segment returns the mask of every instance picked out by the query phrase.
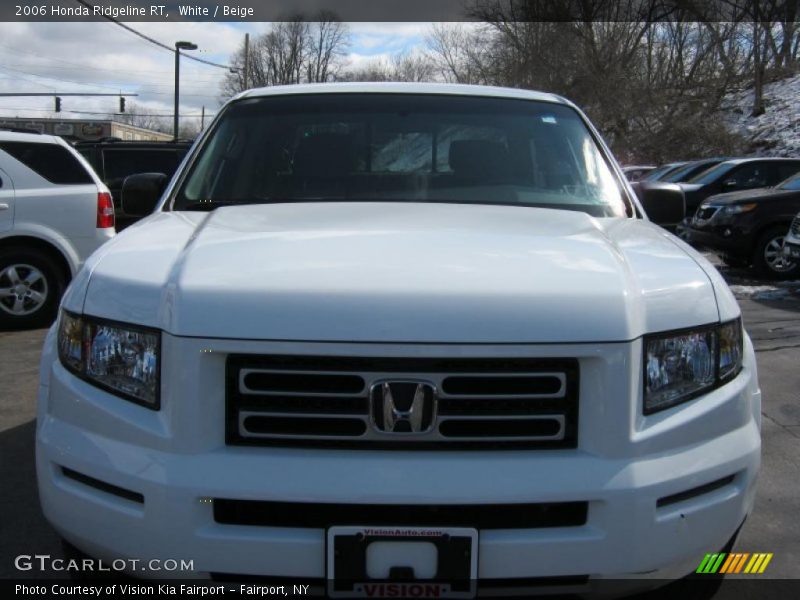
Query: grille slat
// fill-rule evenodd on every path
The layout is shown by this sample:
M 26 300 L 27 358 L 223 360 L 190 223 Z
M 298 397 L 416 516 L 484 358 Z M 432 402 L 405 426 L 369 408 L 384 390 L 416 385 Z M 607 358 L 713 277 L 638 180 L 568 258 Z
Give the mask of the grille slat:
M 343 416 L 305 414 L 301 416 L 289 416 L 285 414 L 265 413 L 254 414 L 240 411 L 240 430 L 246 431 L 250 436 L 283 437 L 294 438 L 298 436 L 311 435 L 322 438 L 340 438 L 357 437 L 364 434 L 367 424 L 358 416 L 351 417 Z
M 233 445 L 290 445 L 308 447 L 331 444 L 356 448 L 394 447 L 421 449 L 461 447 L 492 448 L 518 447 L 555 448 L 575 447 L 577 442 L 578 384 L 578 361 L 573 359 L 455 359 L 269 356 L 230 355 L 227 361 L 226 442 Z M 426 392 L 424 427 L 412 430 L 406 421 L 392 431 L 385 431 L 381 384 L 386 381 L 392 382 L 401 396 L 421 383 L 434 393 Z M 411 398 L 397 396 L 395 406 L 401 411 L 409 409 Z
M 255 500 L 213 499 L 214 518 L 217 523 L 235 525 L 314 528 L 325 529 L 333 526 L 357 523 L 364 525 L 385 526 L 475 527 L 481 530 L 492 529 L 515 529 L 565 527 L 578 527 L 587 524 L 588 502 L 568 502 L 472 505 L 467 504 L 427 505 L 342 504 L 262 501 Z
M 326 396 L 359 394 L 365 391 L 365 383 L 363 378 L 353 375 L 344 375 L 335 373 L 288 372 L 284 371 L 243 369 L 240 372 L 240 392 L 246 394 L 271 395 L 321 395 Z
M 486 398 L 556 398 L 565 396 L 566 378 L 563 373 L 541 373 L 534 376 L 500 375 L 494 374 L 478 374 L 466 376 L 452 376 L 444 378 L 440 392 L 440 397 Z

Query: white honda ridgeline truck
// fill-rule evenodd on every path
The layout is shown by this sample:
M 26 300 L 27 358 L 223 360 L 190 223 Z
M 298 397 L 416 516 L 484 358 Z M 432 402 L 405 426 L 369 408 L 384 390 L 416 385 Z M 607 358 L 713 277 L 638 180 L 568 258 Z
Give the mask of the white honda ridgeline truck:
M 39 492 L 45 515 L 65 540 L 96 559 L 190 559 L 197 576 L 261 575 L 327 582 L 333 594 L 468 594 L 475 584 L 570 583 L 590 589 L 595 578 L 673 578 L 694 571 L 706 553 L 726 548 L 753 507 L 760 457 L 760 393 L 752 344 L 742 328 L 740 309 L 721 276 L 701 255 L 650 221 L 597 132 L 577 108 L 558 96 L 519 90 L 432 84 L 333 84 L 268 88 L 242 93 L 225 106 L 168 185 L 161 174 L 141 174 L 126 180 L 122 199 L 129 214 L 156 212 L 99 248 L 73 280 L 43 350 L 36 439 Z M 680 221 L 682 206 L 652 203 L 667 221 Z M 409 588 L 408 580 L 428 580 L 423 588 Z

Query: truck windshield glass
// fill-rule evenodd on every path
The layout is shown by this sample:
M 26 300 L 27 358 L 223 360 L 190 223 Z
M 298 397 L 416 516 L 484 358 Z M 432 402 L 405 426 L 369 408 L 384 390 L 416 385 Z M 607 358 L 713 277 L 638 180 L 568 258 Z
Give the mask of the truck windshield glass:
M 457 96 L 398 94 L 320 94 L 248 98 L 232 103 L 217 122 L 174 201 L 174 210 L 207 210 L 228 204 L 311 201 L 388 201 L 473 203 L 523 205 L 584 211 L 596 217 L 626 215 L 626 204 L 619 184 L 578 113 L 568 106 L 523 100 Z

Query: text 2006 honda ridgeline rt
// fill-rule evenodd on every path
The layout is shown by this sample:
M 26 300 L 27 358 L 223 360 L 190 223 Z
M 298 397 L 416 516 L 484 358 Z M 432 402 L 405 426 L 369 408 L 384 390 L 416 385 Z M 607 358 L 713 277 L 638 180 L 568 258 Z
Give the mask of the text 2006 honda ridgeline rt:
M 693 571 L 705 553 L 724 548 L 752 509 L 760 460 L 760 394 L 753 351 L 734 298 L 716 270 L 692 249 L 648 220 L 598 134 L 573 104 L 549 94 L 486 87 L 402 84 L 335 84 L 245 91 L 227 104 L 164 190 L 164 178 L 151 174 L 129 177 L 122 195 L 128 212 L 142 213 L 161 199 L 156 212 L 98 249 L 72 283 L 43 350 L 36 439 L 39 488 L 45 515 L 67 541 L 92 556 L 191 559 L 197 573 L 336 580 L 335 591 L 364 592 L 364 582 L 410 578 L 448 581 L 553 577 L 673 577 Z

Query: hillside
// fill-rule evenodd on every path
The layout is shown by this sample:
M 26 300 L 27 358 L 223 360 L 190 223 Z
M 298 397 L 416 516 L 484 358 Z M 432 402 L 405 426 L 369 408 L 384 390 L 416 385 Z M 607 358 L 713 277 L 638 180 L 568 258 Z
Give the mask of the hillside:
M 730 94 L 723 103 L 723 118 L 728 126 L 734 131 L 741 134 L 748 142 L 750 152 L 760 155 L 777 156 L 800 156 L 800 90 L 800 74 L 765 84 L 764 89 L 765 114 L 755 117 L 750 117 L 753 101 L 753 88 L 746 89 Z

